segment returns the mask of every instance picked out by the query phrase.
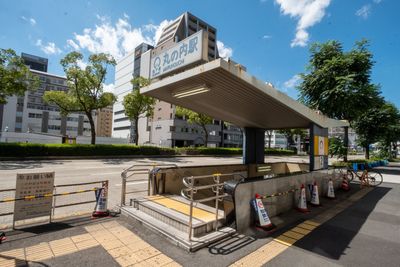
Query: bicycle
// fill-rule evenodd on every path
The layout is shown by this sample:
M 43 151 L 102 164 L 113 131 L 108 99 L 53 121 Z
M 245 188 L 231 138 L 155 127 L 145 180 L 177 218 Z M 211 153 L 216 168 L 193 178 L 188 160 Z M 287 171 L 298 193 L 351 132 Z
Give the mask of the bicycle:
M 379 171 L 373 170 L 369 167 L 367 166 L 362 170 L 358 171 L 354 171 L 354 172 L 360 181 L 361 185 L 361 187 L 364 186 L 370 186 L 375 187 L 379 185 L 383 182 L 383 177 L 381 173 Z
M 346 178 L 348 182 L 351 182 L 354 178 L 354 174 L 353 170 L 346 167 L 335 167 L 334 170 L 334 174 L 336 174 L 337 173 L 340 178 Z

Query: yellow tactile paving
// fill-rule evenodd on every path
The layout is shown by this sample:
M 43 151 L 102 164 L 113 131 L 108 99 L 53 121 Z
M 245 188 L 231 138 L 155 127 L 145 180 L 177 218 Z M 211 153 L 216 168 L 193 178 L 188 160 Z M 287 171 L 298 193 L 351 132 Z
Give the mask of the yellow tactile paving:
M 304 221 L 303 223 L 311 225 L 316 226 L 316 227 L 320 225 L 319 223 L 309 220 Z
M 281 235 L 274 239 L 274 240 L 284 245 L 289 246 L 293 245 L 297 240 L 286 236 L 285 235 Z
M 188 204 L 163 196 L 153 196 L 147 198 L 150 199 L 150 200 L 166 207 L 177 211 L 186 215 L 190 215 L 190 208 Z M 215 214 L 212 213 L 195 207 L 193 209 L 193 217 L 199 220 L 206 222 L 214 221 L 215 219 Z
M 75 244 L 78 249 L 78 250 L 82 250 L 94 247 L 99 245 L 99 243 L 94 239 L 88 239 L 90 240 L 86 240 L 79 242 L 75 243 Z
M 173 262 L 173 260 L 167 256 L 163 254 L 159 254 L 146 260 L 145 261 L 146 266 L 158 267 L 159 266 L 164 266 L 169 263 Z
M 42 261 L 54 257 L 53 253 L 48 243 L 47 243 L 44 242 L 37 245 L 32 246 L 28 247 L 25 248 L 25 253 L 27 262 L 28 261 Z
M 305 229 L 298 226 L 297 226 L 292 229 L 291 230 L 291 231 L 305 235 L 306 235 L 311 232 L 311 230 Z
M 289 230 L 291 231 L 288 231 L 282 234 L 283 235 L 290 238 L 297 240 L 302 239 L 300 238 L 304 237 L 304 234 L 302 234 Z
M 57 240 L 51 241 L 49 243 L 51 248 L 53 252 L 56 257 L 64 255 L 73 253 L 78 251 L 78 249 L 70 237 L 61 239 Z
M 315 226 L 303 223 L 302 223 L 297 226 L 308 230 L 313 230 L 317 227 Z
M 138 251 L 134 253 L 134 254 L 139 261 L 143 261 L 155 256 L 156 256 L 162 253 L 161 252 L 153 247 L 151 247 L 151 246 L 144 249 Z
M 138 241 L 132 244 L 126 246 L 131 250 L 131 251 L 136 252 L 136 251 L 144 249 L 150 246 L 148 243 L 142 240 L 138 240 Z
M 71 238 L 74 243 L 76 243 L 84 241 L 93 239 L 93 238 L 90 234 L 86 233 L 87 234 L 84 234 L 73 236 Z
M 15 249 L 7 251 L 1 252 L 0 253 L 0 263 L 2 259 L 7 259 L 11 258 L 18 259 L 25 259 L 25 253 L 23 248 L 19 248 L 21 249 Z

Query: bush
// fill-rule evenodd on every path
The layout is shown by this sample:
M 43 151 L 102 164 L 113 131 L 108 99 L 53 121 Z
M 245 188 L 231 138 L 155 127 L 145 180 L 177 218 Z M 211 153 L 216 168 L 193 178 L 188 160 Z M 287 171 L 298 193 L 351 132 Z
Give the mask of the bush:
M 0 143 L 0 157 L 41 157 L 64 156 L 113 156 L 146 155 L 179 155 L 183 154 L 190 155 L 242 155 L 242 148 L 227 148 L 197 147 L 175 148 L 177 149 L 148 146 L 124 145 L 105 145 L 101 144 L 95 145 L 75 144 L 77 145 L 61 144 L 41 144 L 19 143 Z M 265 149 L 265 155 L 295 155 L 294 151 L 281 149 Z
M 170 148 L 164 148 L 148 146 L 122 145 L 89 145 L 79 144 L 75 145 L 63 144 L 38 144 L 16 143 L 0 143 L 0 157 L 35 157 L 40 156 L 44 157 L 49 156 L 102 156 L 125 155 L 175 155 L 175 150 Z

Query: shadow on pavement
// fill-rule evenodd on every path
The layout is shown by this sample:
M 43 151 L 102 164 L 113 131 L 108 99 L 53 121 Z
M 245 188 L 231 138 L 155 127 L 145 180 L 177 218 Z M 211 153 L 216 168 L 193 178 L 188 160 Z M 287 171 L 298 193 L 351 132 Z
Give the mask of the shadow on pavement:
M 256 241 L 256 239 L 252 237 L 236 234 L 235 234 L 231 236 L 223 239 L 209 246 L 208 249 L 210 254 L 219 255 L 227 255 L 232 253 Z
M 344 251 L 349 248 L 349 244 L 358 233 L 363 225 L 374 209 L 377 204 L 391 189 L 386 187 L 377 187 L 346 210 L 343 211 L 313 231 L 308 235 L 296 242 L 295 246 L 332 259 L 338 260 L 341 256 L 346 254 Z
M 22 160 L 20 161 L 0 161 L 0 170 L 10 170 L 25 169 L 29 169 L 42 168 L 44 164 L 49 165 L 61 165 L 67 163 L 64 161 L 53 160 L 43 161 L 42 160 L 36 161 L 26 161 Z

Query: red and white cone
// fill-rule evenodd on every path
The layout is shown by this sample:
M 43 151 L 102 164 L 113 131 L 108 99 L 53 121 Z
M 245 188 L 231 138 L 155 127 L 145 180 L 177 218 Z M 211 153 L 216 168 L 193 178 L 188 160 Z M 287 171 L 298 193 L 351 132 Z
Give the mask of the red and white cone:
M 102 187 L 95 191 L 96 197 L 96 204 L 94 212 L 92 214 L 93 217 L 104 217 L 109 216 L 109 212 L 107 209 L 107 205 L 108 185 L 108 181 L 106 181 L 102 183 Z
M 342 184 L 341 183 L 341 188 L 345 191 L 349 191 L 350 189 L 348 181 L 346 177 L 343 177 Z
M 319 196 L 317 183 L 314 181 L 313 189 L 311 197 L 311 202 L 310 200 L 311 205 L 316 206 L 320 206 Z
M 297 210 L 301 211 L 299 212 L 305 212 L 303 213 L 309 212 L 308 207 L 307 209 L 306 193 L 305 188 L 303 183 L 301 186 L 299 199 L 298 202 Z
M 269 231 L 275 228 L 275 225 L 273 225 L 269 217 L 266 209 L 265 209 L 260 195 L 256 194 L 255 197 L 255 205 L 257 209 L 257 216 L 259 225 L 257 226 L 265 230 Z
M 335 195 L 333 183 L 333 182 L 331 178 L 328 183 L 328 187 L 327 198 L 334 199 L 335 199 Z
M 4 232 L 0 232 L 0 244 L 7 239 Z

